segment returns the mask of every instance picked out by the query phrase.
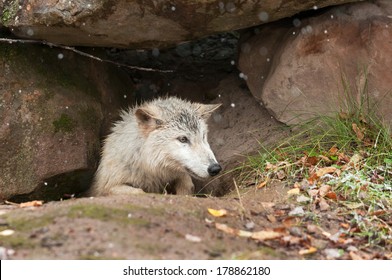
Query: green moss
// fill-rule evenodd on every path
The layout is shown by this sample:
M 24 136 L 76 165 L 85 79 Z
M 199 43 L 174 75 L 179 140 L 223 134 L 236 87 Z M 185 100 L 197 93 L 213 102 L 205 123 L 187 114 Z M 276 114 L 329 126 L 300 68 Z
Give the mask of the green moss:
M 122 224 L 126 224 L 142 226 L 147 226 L 150 224 L 147 220 L 139 218 L 128 218 L 129 211 L 125 210 L 126 209 L 111 208 L 99 205 L 91 204 L 87 205 L 79 205 L 71 207 L 68 213 L 68 217 L 73 218 L 80 218 L 84 217 L 104 221 L 111 221 Z
M 16 231 L 20 232 L 24 232 L 29 231 L 33 229 L 43 227 L 49 225 L 53 223 L 55 217 L 55 213 L 51 213 L 50 215 L 46 215 L 32 219 L 31 218 L 19 217 L 12 216 L 10 217 L 6 217 L 6 220 L 10 228 Z
M 59 131 L 66 132 L 72 132 L 74 129 L 76 124 L 74 120 L 66 114 L 64 112 L 57 120 L 53 121 L 54 131 L 57 132 L 61 132 Z
M 263 247 L 255 251 L 253 251 L 243 252 L 233 257 L 233 259 L 241 260 L 262 259 L 287 259 L 286 255 L 272 248 L 267 247 Z
M 82 255 L 77 259 L 82 260 L 123 260 L 124 258 L 108 256 L 106 255 L 102 255 L 96 256 L 92 254 L 84 254 L 86 255 Z
M 0 242 L 1 246 L 5 246 L 6 247 L 15 249 L 22 248 L 30 249 L 36 247 L 37 245 L 35 241 L 31 239 L 21 236 L 15 235 L 11 235 L 13 236 L 2 237 L 0 240 Z

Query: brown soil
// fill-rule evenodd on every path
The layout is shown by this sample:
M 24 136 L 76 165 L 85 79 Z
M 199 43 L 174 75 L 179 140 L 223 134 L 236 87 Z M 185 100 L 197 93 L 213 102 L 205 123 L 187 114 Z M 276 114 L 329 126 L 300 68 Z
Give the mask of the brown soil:
M 126 197 L 107 197 L 75 199 L 61 202 L 51 202 L 39 207 L 23 208 L 7 205 L 0 205 L 2 229 L 12 229 L 16 232 L 10 236 L 0 236 L 1 245 L 8 249 L 8 257 L 12 259 L 215 259 L 250 258 L 277 259 L 298 258 L 295 253 L 282 248 L 275 249 L 266 244 L 221 232 L 215 228 L 215 222 L 224 223 L 233 228 L 244 229 L 246 224 L 252 221 L 254 225 L 253 231 L 269 228 L 273 228 L 274 224 L 268 221 L 266 216 L 272 209 L 269 202 L 283 200 L 286 191 L 284 187 L 278 185 L 264 190 L 247 189 L 242 195 L 243 208 L 236 196 L 220 198 L 211 197 L 202 198 L 166 195 L 148 194 Z M 214 217 L 208 213 L 207 208 L 226 209 L 229 214 L 225 217 Z M 189 241 L 188 234 L 200 238 L 200 242 Z

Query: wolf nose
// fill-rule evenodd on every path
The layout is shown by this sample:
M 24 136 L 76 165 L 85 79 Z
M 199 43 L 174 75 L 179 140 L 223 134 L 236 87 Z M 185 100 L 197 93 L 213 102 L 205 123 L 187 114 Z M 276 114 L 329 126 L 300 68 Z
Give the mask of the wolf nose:
M 207 170 L 210 176 L 214 176 L 218 174 L 221 170 L 222 169 L 220 165 L 218 163 L 214 163 L 209 166 Z

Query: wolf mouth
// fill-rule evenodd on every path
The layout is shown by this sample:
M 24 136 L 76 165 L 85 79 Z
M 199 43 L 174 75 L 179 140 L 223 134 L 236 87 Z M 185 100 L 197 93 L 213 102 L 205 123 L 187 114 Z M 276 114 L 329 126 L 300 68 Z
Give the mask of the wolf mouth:
M 203 180 L 207 179 L 204 177 L 202 177 L 198 175 L 188 168 L 186 166 L 185 168 L 188 174 L 192 177 L 196 179 Z

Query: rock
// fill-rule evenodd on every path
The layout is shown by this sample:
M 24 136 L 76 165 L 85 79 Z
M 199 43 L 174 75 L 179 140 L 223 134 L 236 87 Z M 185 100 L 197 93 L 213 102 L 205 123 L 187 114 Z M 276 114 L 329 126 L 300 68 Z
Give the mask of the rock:
M 174 44 L 215 33 L 245 28 L 291 16 L 302 11 L 351 2 L 356 0 L 319 0 L 307 1 L 299 0 L 277 1 L 242 1 L 198 0 L 148 1 L 131 0 L 110 1 L 95 0 L 85 1 L 49 0 L 25 1 L 7 0 L 0 1 L 1 19 L 1 24 L 10 28 L 16 35 L 33 39 L 40 39 L 55 43 L 67 45 L 100 46 L 125 48 L 134 47 L 155 48 Z
M 239 67 L 247 79 L 247 83 L 252 93 L 278 120 L 287 124 L 297 123 L 321 114 L 330 114 L 342 111 L 348 113 L 347 105 L 348 99 L 369 104 L 387 123 L 392 121 L 392 101 L 390 93 L 392 82 L 388 75 L 392 64 L 392 49 L 389 44 L 392 39 L 392 25 L 390 17 L 392 10 L 392 1 L 378 0 L 378 1 L 359 3 L 336 7 L 328 10 L 317 16 L 301 19 L 297 18 L 263 26 L 257 30 L 257 34 L 242 43 L 241 53 L 239 60 Z M 346 90 L 351 97 L 344 96 Z
M 118 108 L 119 93 L 124 94 L 125 79 L 116 67 L 105 65 L 80 56 L 72 52 L 31 45 L 8 45 L 0 45 L 0 191 L 0 201 L 14 197 L 14 201 L 38 198 L 46 200 L 62 198 L 63 194 L 73 194 L 84 190 L 88 185 L 95 168 L 100 147 L 100 133 L 104 118 L 110 121 L 114 108 Z M 101 102 L 105 103 L 105 107 L 101 107 Z

